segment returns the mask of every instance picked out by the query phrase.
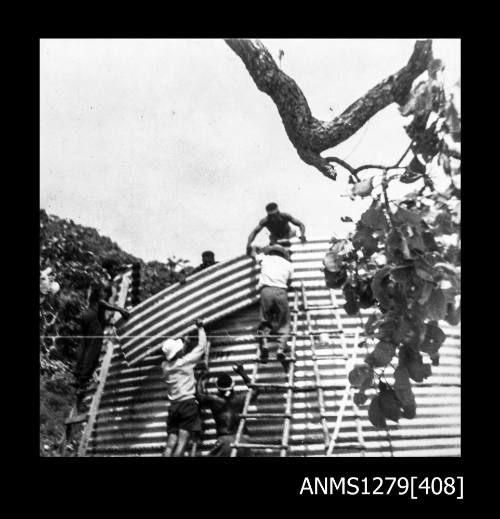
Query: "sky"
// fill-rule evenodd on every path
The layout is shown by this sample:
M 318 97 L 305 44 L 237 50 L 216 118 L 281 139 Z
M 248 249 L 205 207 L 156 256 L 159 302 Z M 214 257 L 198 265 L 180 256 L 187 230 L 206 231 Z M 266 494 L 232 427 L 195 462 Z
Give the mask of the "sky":
M 265 214 L 264 206 L 272 201 L 305 223 L 308 237 L 328 237 L 352 230 L 339 217 L 357 218 L 369 202 L 365 200 L 353 202 L 346 195 L 348 191 L 347 175 L 340 169 L 336 183 L 326 178 L 316 169 L 302 162 L 288 139 L 273 101 L 256 87 L 239 57 L 220 39 L 44 39 L 40 41 L 40 206 L 48 212 L 94 228 L 118 243 L 121 248 L 145 260 L 163 261 L 173 256 L 199 263 L 202 250 L 214 250 L 217 260 L 224 260 L 244 253 L 249 232 Z M 277 61 L 280 48 L 285 52 L 280 66 L 302 89 L 315 117 L 330 120 L 377 83 L 406 64 L 416 40 L 350 39 L 267 40 L 262 40 Z M 376 115 L 355 135 L 324 155 L 335 155 L 355 166 L 368 163 L 394 164 L 409 144 L 403 128 L 405 121 L 394 103 Z M 460 41 L 455 39 L 433 40 L 434 56 L 445 61 L 444 82 L 451 87 L 460 77 Z M 265 243 L 267 234 L 264 230 L 255 243 Z

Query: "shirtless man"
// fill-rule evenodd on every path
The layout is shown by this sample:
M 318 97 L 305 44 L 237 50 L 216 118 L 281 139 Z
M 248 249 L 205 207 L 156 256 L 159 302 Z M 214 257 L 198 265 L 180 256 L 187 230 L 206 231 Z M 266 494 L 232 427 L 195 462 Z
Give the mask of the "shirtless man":
M 263 228 L 267 228 L 270 233 L 270 244 L 274 244 L 278 242 L 278 240 L 288 240 L 296 235 L 296 231 L 290 227 L 290 223 L 300 228 L 301 235 L 299 239 L 303 242 L 306 242 L 305 229 L 305 225 L 300 221 L 289 214 L 280 212 L 277 204 L 272 202 L 266 205 L 267 216 L 261 220 L 257 226 L 253 229 L 248 238 L 247 245 L 247 254 L 249 254 L 254 240 L 258 234 Z
M 80 317 L 80 322 L 82 339 L 76 354 L 76 363 L 74 368 L 74 372 L 76 391 L 76 405 L 78 412 L 83 412 L 83 400 L 88 384 L 94 373 L 98 365 L 103 342 L 104 331 L 108 323 L 106 312 L 110 310 L 119 312 L 125 320 L 129 318 L 129 312 L 122 308 L 108 302 L 107 300 L 110 295 L 110 289 L 105 287 L 101 284 L 96 284 L 91 287 L 91 291 L 89 299 L 89 306 Z
M 227 374 L 220 375 L 217 380 L 217 395 L 211 395 L 206 392 L 205 384 L 208 374 L 206 373 L 198 379 L 197 386 L 197 398 L 201 406 L 209 407 L 215 420 L 217 436 L 217 442 L 213 449 L 210 451 L 209 456 L 216 457 L 229 457 L 232 449 L 231 444 L 234 443 L 240 419 L 240 415 L 243 410 L 247 391 L 235 392 L 232 377 Z M 242 365 L 235 364 L 232 369 L 243 378 L 248 387 L 251 382 Z M 250 449 L 240 448 L 238 452 L 240 456 L 251 456 Z M 248 435 L 243 433 L 241 440 L 246 443 L 250 441 Z M 254 390 L 251 402 L 252 404 L 258 396 L 258 391 Z

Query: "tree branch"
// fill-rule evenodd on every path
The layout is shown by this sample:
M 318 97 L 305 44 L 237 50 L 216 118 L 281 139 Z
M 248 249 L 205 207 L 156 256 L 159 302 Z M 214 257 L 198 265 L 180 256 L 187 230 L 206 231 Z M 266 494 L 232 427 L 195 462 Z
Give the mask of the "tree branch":
M 280 69 L 265 46 L 259 40 L 227 39 L 226 43 L 242 60 L 255 83 L 258 89 L 269 95 L 277 107 L 287 135 L 303 161 L 315 167 L 323 174 L 332 180 L 336 180 L 336 171 L 330 162 L 335 162 L 343 166 L 356 178 L 356 176 L 341 159 L 324 158 L 319 153 L 336 146 L 353 135 L 375 114 L 393 102 L 404 104 L 409 94 L 414 79 L 424 72 L 432 58 L 432 40 L 417 41 L 408 63 L 396 73 L 383 80 L 331 121 L 322 121 L 313 117 L 306 98 L 297 83 Z
M 324 157 L 324 160 L 336 163 L 347 169 L 352 176 L 358 181 L 359 181 L 358 173 L 364 170 L 369 169 L 381 169 L 385 171 L 389 170 L 398 169 L 406 169 L 400 166 L 401 163 L 411 149 L 413 142 L 412 141 L 398 161 L 392 166 L 375 165 L 371 164 L 363 165 L 356 168 L 353 167 L 343 160 L 336 157 Z

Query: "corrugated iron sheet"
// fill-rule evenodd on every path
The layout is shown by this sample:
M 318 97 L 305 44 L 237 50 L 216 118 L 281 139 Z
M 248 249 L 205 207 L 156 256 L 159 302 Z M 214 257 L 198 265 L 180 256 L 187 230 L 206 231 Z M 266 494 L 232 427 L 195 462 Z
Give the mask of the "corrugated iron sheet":
M 159 336 L 181 336 L 194 329 L 193 320 L 201 317 L 208 324 L 258 300 L 257 288 L 258 270 L 255 262 L 246 255 L 237 258 L 215 265 L 188 277 L 184 286 L 177 283 L 167 288 L 133 308 L 129 319 L 119 327 L 118 332 L 124 357 L 130 365 L 159 350 L 164 339 Z
M 448 336 L 442 348 L 440 365 L 433 368 L 433 375 L 422 384 L 413 384 L 418 407 L 417 418 L 390 425 L 386 431 L 375 430 L 368 421 L 366 407 L 361 407 L 360 416 L 366 451 L 355 448 L 357 437 L 354 407 L 348 404 L 333 455 L 341 456 L 460 456 L 460 329 L 440 323 Z M 165 446 L 168 405 L 164 384 L 160 370 L 161 356 L 157 351 L 137 359 L 131 364 L 127 363 L 120 348 L 116 346 L 99 409 L 94 433 L 89 445 L 88 456 L 159 456 Z M 206 327 L 211 339 L 209 366 L 213 378 L 224 372 L 232 374 L 232 363 L 242 363 L 250 374 L 256 358 L 257 346 L 254 335 L 258 320 L 258 303 L 252 302 L 245 287 L 246 307 L 239 310 L 230 309 L 230 314 Z M 324 456 L 325 448 L 319 413 L 317 392 L 294 392 L 289 456 Z M 321 267 L 321 262 L 329 242 L 318 240 L 293 246 L 294 285 L 297 289 L 302 281 L 306 285 L 309 304 L 330 304 L 330 291 L 325 288 Z M 333 430 L 346 382 L 346 362 L 341 358 L 318 360 L 322 383 L 329 385 L 325 393 L 327 418 L 330 434 Z M 284 420 L 272 418 L 247 420 L 252 441 L 280 443 Z M 309 337 L 302 336 L 297 338 L 296 386 L 314 384 Z M 263 392 L 249 411 L 262 412 L 284 412 L 285 391 Z M 275 362 L 272 349 L 270 362 L 260 368 L 257 382 L 285 383 L 285 375 L 280 364 Z M 338 331 L 338 323 L 331 310 L 311 310 L 313 328 L 323 330 Z M 215 441 L 214 421 L 205 409 L 202 414 L 204 421 L 203 439 L 199 454 L 204 456 Z M 363 312 L 362 317 L 349 317 L 342 311 L 341 322 L 346 334 L 346 347 L 352 353 L 354 330 L 369 313 Z M 174 298 L 174 288 L 141 304 L 142 312 L 152 312 L 155 307 L 166 314 L 165 297 Z M 318 353 L 341 353 L 340 339 L 336 336 L 329 345 L 316 345 Z M 300 312 L 298 333 L 307 333 L 305 315 Z M 194 300 L 202 299 L 201 294 L 210 295 L 200 282 L 200 297 L 193 293 Z M 246 390 L 236 374 L 236 390 Z M 334 291 L 340 305 L 344 303 L 341 291 Z M 276 452 L 258 451 L 261 456 L 276 456 Z M 241 267 L 246 262 L 236 259 L 232 265 Z M 216 277 L 218 283 L 223 283 L 225 279 Z M 138 318 L 132 325 L 141 326 Z M 391 373 L 387 371 L 387 378 L 391 383 Z M 293 300 L 293 291 L 290 291 L 290 304 Z M 219 269 L 228 273 L 224 264 Z M 213 390 L 213 383 L 209 383 L 209 390 Z

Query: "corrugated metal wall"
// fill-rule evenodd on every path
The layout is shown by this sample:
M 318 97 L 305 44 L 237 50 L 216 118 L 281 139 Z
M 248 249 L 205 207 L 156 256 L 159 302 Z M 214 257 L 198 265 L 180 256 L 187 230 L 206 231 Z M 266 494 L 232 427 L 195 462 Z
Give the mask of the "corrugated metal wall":
M 154 353 L 130 367 L 116 346 L 97 418 L 97 422 L 88 452 L 89 456 L 159 456 L 166 442 L 166 421 L 168 405 L 160 369 L 161 355 Z M 449 337 L 443 346 L 440 367 L 433 367 L 433 375 L 424 383 L 414 385 L 418 408 L 416 419 L 410 420 L 402 419 L 399 424 L 391 423 L 387 431 L 376 431 L 367 420 L 367 407 L 362 407 L 359 412 L 366 447 L 365 456 L 460 456 L 460 330 L 441 323 Z M 250 374 L 256 358 L 257 344 L 253 337 L 258 320 L 258 304 L 253 304 L 206 327 L 211 337 L 210 372 L 215 377 L 224 372 L 232 374 L 231 365 L 237 362 L 243 364 Z M 321 456 L 325 454 L 324 440 L 320 421 L 317 392 L 295 392 L 289 456 Z M 317 241 L 293 245 L 294 287 L 299 287 L 301 280 L 306 285 L 310 305 L 331 303 L 330 291 L 325 288 L 321 271 L 321 261 L 328 246 L 327 241 Z M 343 358 L 318 360 L 322 383 L 331 387 L 325 391 L 327 417 L 330 434 L 333 429 L 346 381 L 346 364 Z M 362 451 L 348 447 L 357 441 L 354 409 L 348 404 L 333 455 L 358 457 Z M 283 427 L 283 420 L 259 418 L 247 421 L 252 440 L 280 443 Z M 297 341 L 296 384 L 314 384 L 310 342 L 307 337 L 299 337 Z M 284 412 L 285 396 L 282 392 L 261 393 L 251 411 L 264 412 Z M 275 361 L 272 349 L 270 363 L 260 366 L 258 382 L 286 382 L 283 368 Z M 338 324 L 331 310 L 316 310 L 310 312 L 314 329 L 338 330 Z M 200 455 L 205 454 L 215 441 L 214 423 L 209 412 L 203 411 L 204 431 Z M 360 325 L 360 318 L 349 317 L 342 311 L 341 316 L 348 349 L 352 352 L 354 329 Z M 339 338 L 335 338 L 329 346 L 317 346 L 318 353 L 338 353 L 342 351 Z M 305 316 L 300 312 L 298 333 L 307 332 Z M 343 304 L 342 291 L 335 291 L 338 303 Z M 237 390 L 245 390 L 236 374 Z M 276 451 L 264 452 L 258 455 L 276 456 Z M 213 380 L 208 387 L 213 391 Z M 387 378 L 391 382 L 391 375 L 388 371 Z M 293 303 L 293 290 L 289 301 Z

